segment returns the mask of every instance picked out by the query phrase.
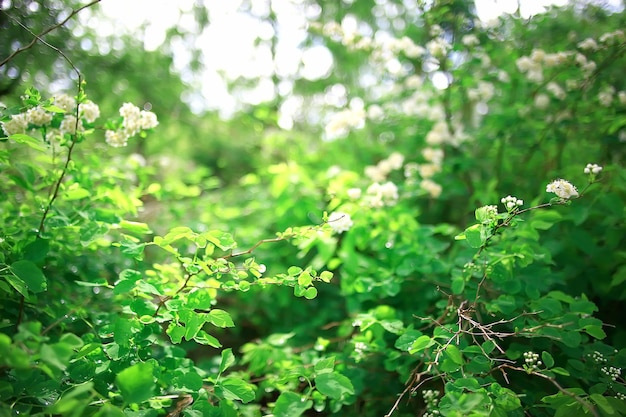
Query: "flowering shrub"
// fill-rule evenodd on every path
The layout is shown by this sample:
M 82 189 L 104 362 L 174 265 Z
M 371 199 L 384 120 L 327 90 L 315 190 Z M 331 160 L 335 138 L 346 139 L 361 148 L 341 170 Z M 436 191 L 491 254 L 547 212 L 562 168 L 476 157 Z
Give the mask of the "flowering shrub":
M 509 17 L 487 26 L 466 10 L 467 2 L 418 2 L 418 15 L 399 3 L 373 7 L 369 21 L 357 4 L 320 8 L 308 34 L 313 44 L 327 45 L 337 63 L 331 74 L 301 97 L 314 123 L 279 132 L 262 105 L 228 126 L 224 143 L 233 144 L 240 120 L 252 120 L 260 141 L 248 157 L 259 163 L 252 172 L 236 172 L 231 184 L 210 169 L 181 158 L 182 140 L 190 141 L 194 154 L 202 144 L 202 134 L 182 139 L 183 127 L 131 103 L 99 105 L 88 99 L 79 72 L 77 93 L 44 96 L 34 87 L 1 111 L 0 266 L 0 414 L 86 416 L 257 416 L 294 417 L 305 415 L 379 416 L 516 416 L 625 415 L 626 405 L 626 348 L 620 308 L 625 288 L 623 209 L 626 196 L 622 159 L 624 39 L 618 16 L 603 14 L 606 24 L 590 27 L 574 8 L 525 20 Z M 548 37 L 553 25 L 578 24 L 562 38 Z M 167 143 L 162 154 L 145 151 L 150 142 Z

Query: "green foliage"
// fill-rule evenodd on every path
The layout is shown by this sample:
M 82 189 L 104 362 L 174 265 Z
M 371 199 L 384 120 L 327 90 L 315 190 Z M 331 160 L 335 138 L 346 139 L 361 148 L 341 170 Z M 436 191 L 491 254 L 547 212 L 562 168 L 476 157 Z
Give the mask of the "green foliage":
M 619 308 L 626 295 L 623 227 L 626 175 L 622 165 L 626 86 L 620 71 L 624 63 L 623 16 L 593 6 L 561 8 L 528 20 L 510 15 L 489 28 L 480 25 L 467 1 L 434 1 L 410 10 L 401 2 L 390 2 L 382 15 L 379 2 L 354 2 L 344 9 L 325 1 L 307 42 L 325 44 L 337 59 L 329 78 L 296 85 L 313 117 L 328 122 L 324 133 L 317 123 L 289 132 L 274 130 L 276 115 L 268 103 L 226 122 L 211 117 L 197 122 L 183 109 L 186 127 L 177 126 L 175 111 L 159 120 L 130 102 L 179 102 L 181 80 L 168 80 L 171 59 L 157 51 L 133 54 L 134 45 L 112 57 L 75 54 L 74 67 L 98 62 L 84 71 L 90 84 L 78 83 L 76 92 L 52 97 L 32 86 L 20 97 L 10 97 L 1 115 L 0 189 L 0 415 L 67 416 L 298 416 L 311 414 L 353 416 L 532 416 L 624 415 L 626 395 L 622 369 L 626 368 L 626 335 Z M 112 68 L 141 66 L 160 65 L 164 88 L 158 93 L 148 75 L 127 88 L 122 109 L 110 89 Z M 344 83 L 346 108 L 323 105 L 317 95 L 334 84 Z M 207 144 L 190 137 L 179 145 L 173 140 L 218 125 Z M 355 35 L 328 19 L 354 19 L 364 24 Z M 197 142 L 195 164 L 175 157 Z M 388 30 L 390 44 L 379 44 L 373 30 Z M 381 81 L 375 89 L 355 73 Z M 85 91 L 93 86 L 99 112 Z M 233 144 L 234 133 L 251 137 Z M 128 143 L 137 154 L 117 149 Z M 442 75 L 450 85 L 436 85 Z

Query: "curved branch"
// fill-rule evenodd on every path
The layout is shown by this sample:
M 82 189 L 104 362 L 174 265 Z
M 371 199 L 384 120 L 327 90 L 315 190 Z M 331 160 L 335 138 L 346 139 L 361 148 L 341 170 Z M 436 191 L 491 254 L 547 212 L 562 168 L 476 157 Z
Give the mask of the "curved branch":
M 68 17 L 59 23 L 50 27 L 42 32 L 38 35 L 33 33 L 21 23 L 4 11 L 3 11 L 9 18 L 13 20 L 19 25 L 24 28 L 28 31 L 34 36 L 31 42 L 27 45 L 23 47 L 18 49 L 6 58 L 0 61 L 0 68 L 6 64 L 19 54 L 33 47 L 38 40 L 47 46 L 52 47 L 42 39 L 42 37 L 54 30 L 55 30 L 64 25 L 73 17 L 77 14 L 84 9 L 92 6 L 100 2 L 102 0 L 95 0 L 77 9 L 72 11 Z M 60 51 L 53 47 L 58 53 Z

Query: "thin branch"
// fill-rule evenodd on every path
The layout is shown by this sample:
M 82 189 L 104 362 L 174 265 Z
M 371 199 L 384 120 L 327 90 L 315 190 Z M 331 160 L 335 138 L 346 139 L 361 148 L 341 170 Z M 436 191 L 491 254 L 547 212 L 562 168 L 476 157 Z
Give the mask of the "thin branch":
M 534 371 L 528 372 L 526 369 L 514 366 L 503 364 L 496 368 L 502 370 L 502 368 L 506 368 L 527 373 L 540 377 L 549 381 L 562 393 L 572 398 L 579 403 L 588 410 L 589 410 L 594 417 L 600 417 L 600 416 L 595 406 L 594 406 L 587 401 L 585 401 L 579 396 L 561 386 L 556 380 L 555 378 L 546 375 L 540 372 Z
M 95 0 L 75 10 L 65 19 L 61 22 L 57 24 L 50 27 L 37 35 L 28 29 L 21 23 L 4 11 L 3 11 L 9 18 L 13 20 L 30 33 L 34 36 L 31 42 L 27 45 L 23 47 L 18 49 L 6 58 L 0 61 L 0 68 L 6 64 L 19 54 L 31 48 L 38 40 L 46 45 L 46 46 L 51 47 L 49 44 L 43 41 L 42 37 L 54 30 L 55 30 L 64 25 L 73 17 L 77 14 L 84 9 L 92 6 L 100 2 L 102 0 Z M 55 51 L 59 52 L 59 50 L 53 47 L 52 47 Z M 62 54 L 62 55 L 67 61 L 67 57 Z
M 282 237 L 263 239 L 259 241 L 247 250 L 241 252 L 233 253 L 230 254 L 222 257 L 224 259 L 228 259 L 252 253 L 255 249 L 262 245 L 267 243 L 271 243 L 280 242 L 286 240 L 291 236 L 287 237 Z
M 70 14 L 68 18 L 39 35 L 34 34 L 29 28 L 11 16 L 7 14 L 8 17 L 13 20 L 20 26 L 34 37 L 30 45 L 23 49 L 15 52 L 0 63 L 0 67 L 2 66 L 18 53 L 31 47 L 37 40 L 60 55 L 70 66 L 77 75 L 77 103 L 75 117 L 74 133 L 69 147 L 67 157 L 60 175 L 53 188 L 50 199 L 42 215 L 39 226 L 37 230 L 37 238 L 41 238 L 43 233 L 46 219 L 58 195 L 60 187 L 67 173 L 72 156 L 72 152 L 78 140 L 78 136 L 80 120 L 80 98 L 82 91 L 82 74 L 73 62 L 63 51 L 47 42 L 41 37 L 52 30 L 61 26 L 66 23 L 69 19 L 83 9 L 101 1 L 96 0 L 93 2 L 84 6 Z M 17 326 L 21 323 L 23 318 L 24 302 L 24 296 L 22 296 L 18 317 Z
M 80 71 L 73 62 L 63 51 L 47 42 L 41 37 L 52 30 L 61 26 L 66 23 L 69 19 L 83 9 L 99 2 L 101 0 L 96 0 L 76 10 L 62 22 L 45 31 L 39 35 L 34 34 L 31 30 L 22 23 L 10 16 L 9 17 L 34 37 L 33 40 L 29 46 L 15 52 L 9 57 L 0 63 L 0 67 L 10 60 L 14 56 L 18 53 L 31 47 L 37 40 L 57 53 L 66 61 L 77 75 L 78 79 L 77 99 L 81 97 L 83 77 Z M 61 184 L 66 175 L 71 159 L 73 150 L 77 142 L 80 120 L 80 104 L 78 99 L 76 108 L 75 117 L 76 118 L 72 140 L 68 149 L 68 153 L 62 171 L 58 179 L 54 185 L 49 202 L 44 210 L 37 232 L 37 237 L 41 237 L 43 233 L 46 219 L 58 195 Z

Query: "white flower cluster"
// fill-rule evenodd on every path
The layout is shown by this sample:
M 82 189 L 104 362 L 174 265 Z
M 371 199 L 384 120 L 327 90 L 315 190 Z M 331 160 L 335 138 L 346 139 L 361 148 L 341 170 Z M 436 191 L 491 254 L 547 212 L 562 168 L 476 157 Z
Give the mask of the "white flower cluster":
M 66 94 L 60 94 L 55 96 L 54 95 L 53 104 L 62 109 L 66 112 L 71 112 L 75 110 L 76 106 L 76 99 L 73 97 Z
M 543 71 L 545 67 L 553 67 L 570 62 L 570 58 L 574 58 L 575 63 L 579 65 L 583 71 L 585 75 L 590 75 L 596 68 L 596 63 L 590 60 L 583 54 L 572 51 L 563 51 L 555 53 L 547 53 L 541 49 L 534 49 L 529 56 L 522 56 L 516 60 L 516 66 L 520 72 L 526 74 L 526 78 L 530 81 L 537 83 L 543 82 L 544 78 Z
M 105 133 L 106 142 L 111 146 L 116 147 L 122 147 L 127 145 L 128 139 L 143 130 L 147 130 L 155 127 L 159 124 L 156 116 L 153 112 L 141 110 L 136 106 L 131 103 L 124 103 L 119 110 L 119 114 L 123 119 L 121 128 L 114 131 L 109 129 Z
M 9 136 L 14 134 L 25 133 L 28 127 L 28 119 L 25 113 L 17 114 L 12 116 L 10 120 L 6 122 L 1 122 L 3 131 L 5 135 Z
M 79 105 L 79 113 L 81 117 L 89 123 L 93 123 L 93 122 L 100 117 L 100 110 L 98 105 L 89 100 L 87 100 Z
M 422 390 L 422 396 L 424 400 L 426 406 L 427 412 L 423 414 L 424 417 L 428 416 L 429 417 L 440 416 L 440 411 L 436 409 L 439 403 L 440 391 L 436 390 Z
M 592 360 L 597 363 L 606 363 L 607 361 L 603 354 L 597 351 L 592 352 L 594 353 L 588 354 L 590 355 Z
M 438 58 L 442 58 L 447 55 L 448 51 L 451 47 L 450 43 L 440 37 L 438 37 L 431 40 L 426 44 L 426 48 L 433 57 Z
M 601 105 L 605 107 L 610 107 L 612 104 L 616 91 L 614 87 L 612 86 L 605 86 L 598 94 L 598 99 Z
M 476 46 L 480 44 L 480 41 L 476 35 L 470 34 L 468 35 L 464 35 L 461 40 L 464 45 L 468 47 L 471 47 Z
M 371 180 L 375 182 L 382 182 L 386 180 L 388 175 L 393 171 L 402 168 L 404 161 L 404 157 L 400 152 L 395 152 L 391 154 L 390 153 L 389 157 L 378 162 L 377 165 L 367 166 L 365 168 L 365 175 Z
M 626 395 L 622 393 L 616 393 L 615 397 L 618 399 L 623 401 L 626 400 Z
M 525 365 L 531 369 L 538 369 L 538 367 L 542 365 L 542 363 L 539 359 L 539 355 L 531 351 L 528 351 L 523 354 L 525 362 Z
M 623 30 L 614 30 L 616 31 L 606 33 L 600 36 L 599 38 L 599 42 L 608 45 L 616 43 L 621 43 L 625 41 L 626 40 L 626 36 Z
M 404 156 L 398 152 L 394 152 L 388 158 L 381 160 L 376 166 L 367 166 L 365 169 L 365 174 L 372 182 L 370 186 L 366 189 L 364 197 L 361 188 L 349 188 L 346 193 L 349 199 L 354 200 L 359 200 L 363 195 L 363 202 L 370 207 L 378 208 L 395 205 L 399 197 L 398 187 L 392 182 L 387 180 L 388 175 L 393 171 L 401 169 L 404 162 Z
M 349 230 L 353 226 L 353 222 L 349 214 L 342 212 L 332 212 L 329 216 L 327 221 L 331 228 L 335 233 L 342 233 Z
M 68 133 L 72 135 L 76 134 L 76 132 L 84 132 L 84 127 L 81 119 L 77 119 L 74 114 L 67 114 L 63 119 L 60 125 L 59 130 L 61 135 Z
M 420 182 L 420 186 L 423 190 L 427 191 L 430 196 L 434 198 L 435 198 L 439 197 L 442 191 L 442 186 L 439 184 L 430 179 L 425 179 Z
M 397 54 L 401 53 L 405 55 L 410 58 L 417 58 L 425 54 L 426 50 L 424 47 L 415 44 L 411 38 L 404 36 L 400 38 L 390 38 L 385 41 L 385 43 L 376 46 L 379 48 L 384 48 Z
M 51 140 L 58 136 L 62 136 L 66 134 L 75 134 L 77 130 L 80 132 L 84 131 L 83 121 L 89 123 L 93 123 L 100 115 L 99 107 L 94 103 L 88 100 L 81 104 L 79 109 L 80 119 L 76 120 L 76 100 L 72 97 L 66 94 L 60 94 L 53 98 L 53 104 L 65 111 L 64 117 L 61 121 L 58 129 L 53 128 L 49 128 L 46 133 L 46 140 Z M 50 125 L 53 119 L 54 114 L 46 110 L 41 106 L 37 106 L 27 110 L 23 113 L 13 115 L 10 120 L 6 122 L 2 122 L 2 129 L 5 135 L 9 136 L 15 134 L 28 132 L 30 129 L 34 129 Z
M 498 214 L 498 209 L 496 205 L 488 205 L 481 207 L 484 211 L 487 218 L 491 220 L 495 219 Z
M 476 88 L 469 88 L 467 92 L 468 98 L 473 101 L 483 102 L 487 102 L 494 96 L 495 92 L 495 88 L 493 84 L 485 81 L 478 81 Z
M 363 191 L 359 188 L 351 188 L 346 191 L 348 198 L 350 198 L 352 200 L 358 200 L 360 197 L 361 199 L 362 192 Z
M 363 354 L 368 348 L 367 344 L 363 342 L 356 342 L 354 348 L 355 353 L 356 353 L 359 355 Z
M 596 164 L 594 164 L 588 163 L 584 169 L 584 173 L 587 174 L 596 175 L 600 173 L 602 171 L 603 167 Z
M 330 120 L 327 124 L 325 128 L 326 135 L 332 139 L 345 136 L 348 134 L 351 129 L 361 128 L 365 125 L 366 112 L 362 109 L 345 109 L 332 115 Z
M 431 178 L 437 173 L 441 172 L 444 156 L 444 151 L 439 148 L 427 147 L 422 150 L 422 155 L 426 162 L 422 164 L 414 163 L 405 164 L 404 175 L 411 183 L 411 179 L 417 175 L 421 178 L 420 184 L 420 188 L 428 192 L 431 197 L 436 198 L 442 193 L 442 187 Z
M 52 117 L 53 117 L 52 113 L 48 112 L 40 106 L 39 106 L 26 110 L 25 116 L 29 123 L 36 126 L 44 126 L 48 124 L 52 121 Z
M 386 206 L 391 206 L 395 205 L 399 197 L 397 186 L 392 181 L 388 181 L 382 184 L 376 182 L 372 183 L 366 190 L 366 201 L 370 207 L 379 208 Z
M 618 377 L 619 378 L 621 373 L 621 369 L 612 366 L 606 367 L 606 366 L 601 368 L 601 371 L 613 381 L 616 381 Z
M 578 192 L 575 186 L 569 182 L 565 180 L 561 179 L 557 179 L 546 186 L 546 192 L 554 193 L 555 194 L 562 199 L 569 199 L 573 197 L 578 197 Z
M 554 82 L 549 82 L 546 86 L 546 90 L 551 93 L 554 97 L 560 100 L 562 100 L 566 97 L 566 93 L 564 89 L 557 83 L 553 81 Z
M 586 39 L 582 41 L 577 44 L 577 47 L 583 50 L 589 50 L 594 51 L 600 48 L 594 38 L 587 38 Z
M 501 203 L 506 207 L 507 211 L 512 211 L 516 208 L 523 205 L 523 200 L 517 199 L 516 197 L 512 196 L 508 195 L 510 196 L 504 197 L 501 199 Z
M 327 22 L 323 26 L 318 23 L 311 24 L 311 27 L 320 31 L 325 36 L 337 42 L 340 42 L 351 50 L 370 50 L 376 55 L 387 56 L 386 51 L 395 54 L 403 54 L 410 58 L 416 58 L 422 56 L 425 52 L 425 48 L 417 45 L 408 37 L 404 36 L 400 38 L 373 39 L 369 34 L 358 32 L 352 25 L 348 24 L 343 25 L 336 22 Z

